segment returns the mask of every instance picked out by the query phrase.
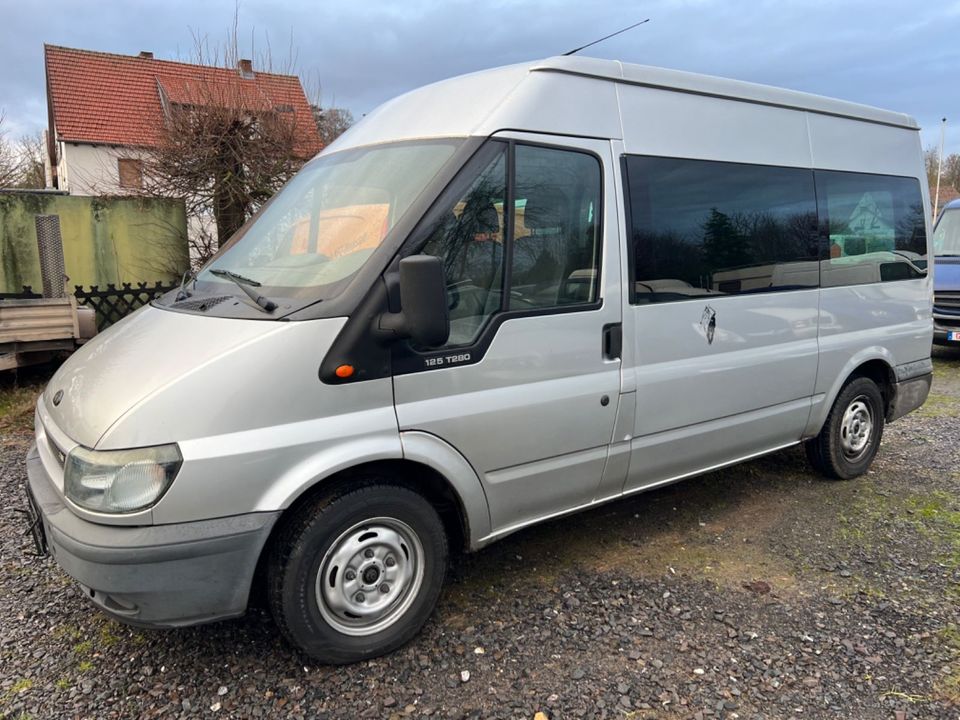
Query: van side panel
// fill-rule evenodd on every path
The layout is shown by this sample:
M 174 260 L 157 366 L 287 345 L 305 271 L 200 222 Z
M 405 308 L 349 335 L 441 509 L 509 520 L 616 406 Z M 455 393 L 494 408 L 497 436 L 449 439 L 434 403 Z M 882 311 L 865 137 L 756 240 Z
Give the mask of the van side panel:
M 933 330 L 932 313 L 933 276 L 931 266 L 925 278 L 889 282 L 877 282 L 821 289 L 819 332 L 821 353 L 814 405 L 805 435 L 811 436 L 819 432 L 836 396 L 851 372 L 868 360 L 881 359 L 893 368 L 930 357 Z M 918 178 L 926 218 L 927 252 L 932 257 L 929 196 L 919 134 L 913 130 L 807 113 L 813 161 L 815 168 Z
M 897 366 L 930 357 L 933 332 L 932 315 L 932 276 L 922 279 L 821 289 L 820 337 L 821 357 L 816 390 L 817 398 L 805 435 L 812 436 L 819 431 L 836 396 L 852 370 L 870 359 L 883 359 L 895 371 Z
M 821 115 L 807 112 L 806 116 L 809 128 L 813 167 L 823 170 L 837 170 L 925 178 L 919 141 L 919 135 L 917 131 L 842 118 Z
M 799 111 L 692 94 L 625 85 L 617 85 L 623 121 L 624 146 L 626 153 L 799 167 L 812 167 L 804 113 Z

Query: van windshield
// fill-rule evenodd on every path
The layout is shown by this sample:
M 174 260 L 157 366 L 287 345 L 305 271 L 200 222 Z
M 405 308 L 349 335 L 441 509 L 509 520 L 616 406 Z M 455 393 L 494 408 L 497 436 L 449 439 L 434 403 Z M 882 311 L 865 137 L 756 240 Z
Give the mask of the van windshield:
M 936 227 L 933 238 L 934 254 L 938 256 L 960 256 L 960 208 L 949 210 L 943 213 Z
M 238 232 L 196 278 L 229 295 L 242 292 L 227 276 L 232 273 L 256 284 L 257 294 L 280 302 L 287 300 L 299 305 L 336 296 L 381 244 L 387 234 L 456 149 L 458 141 L 409 142 L 350 149 L 321 156 L 308 163 L 250 223 Z

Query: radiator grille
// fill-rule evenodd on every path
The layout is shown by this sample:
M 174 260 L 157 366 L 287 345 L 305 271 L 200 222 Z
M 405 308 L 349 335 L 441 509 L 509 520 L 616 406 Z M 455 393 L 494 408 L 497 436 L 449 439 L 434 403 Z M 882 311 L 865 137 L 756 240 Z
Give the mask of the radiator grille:
M 936 292 L 934 298 L 934 311 L 941 310 L 950 313 L 960 313 L 960 292 L 953 291 L 949 292 Z

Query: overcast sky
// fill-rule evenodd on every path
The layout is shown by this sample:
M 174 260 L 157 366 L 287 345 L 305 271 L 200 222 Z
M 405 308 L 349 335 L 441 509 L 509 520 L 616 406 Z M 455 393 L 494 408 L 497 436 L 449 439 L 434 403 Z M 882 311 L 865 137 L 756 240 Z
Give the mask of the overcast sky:
M 249 56 L 252 36 L 259 52 L 269 43 L 275 66 L 285 64 L 291 47 L 296 49 L 296 69 L 311 85 L 321 84 L 323 104 L 347 107 L 358 118 L 388 98 L 422 84 L 474 70 L 558 54 L 643 18 L 652 18 L 648 24 L 589 49 L 584 54 L 724 76 L 827 95 L 913 114 L 922 126 L 925 147 L 938 143 L 940 117 L 948 117 L 946 152 L 960 152 L 960 0 L 936 3 L 829 0 L 654 0 L 634 3 L 605 0 L 554 2 L 463 2 L 459 0 L 282 0 L 243 0 L 239 6 L 240 47 Z M 227 36 L 234 12 L 234 0 L 101 0 L 97 2 L 0 0 L 0 108 L 5 112 L 7 133 L 14 136 L 46 126 L 42 43 L 128 54 L 150 49 L 158 59 L 191 59 L 197 35 L 219 43 Z

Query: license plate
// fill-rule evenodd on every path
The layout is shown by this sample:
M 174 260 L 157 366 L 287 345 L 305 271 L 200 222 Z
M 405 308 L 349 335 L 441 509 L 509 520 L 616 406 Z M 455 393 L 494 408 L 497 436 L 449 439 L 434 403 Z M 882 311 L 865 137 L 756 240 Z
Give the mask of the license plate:
M 33 541 L 35 554 L 42 557 L 48 555 L 48 549 L 43 522 L 38 508 L 30 490 L 26 490 L 27 507 L 24 513 L 27 520 L 28 526 L 24 534 L 29 534 Z
M 948 341 L 956 342 L 960 342 L 960 331 L 948 331 L 947 336 Z

